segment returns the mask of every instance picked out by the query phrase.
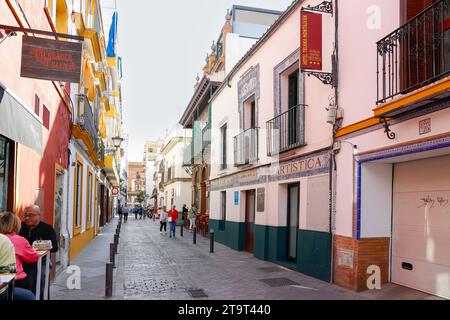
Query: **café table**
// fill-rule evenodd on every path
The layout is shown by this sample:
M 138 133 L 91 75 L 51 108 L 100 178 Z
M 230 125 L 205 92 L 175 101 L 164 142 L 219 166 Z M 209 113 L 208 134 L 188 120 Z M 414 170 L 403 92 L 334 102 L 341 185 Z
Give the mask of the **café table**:
M 44 296 L 44 300 L 48 300 L 48 293 L 49 295 L 48 289 L 49 281 L 50 259 L 50 250 L 38 250 L 40 257 L 37 263 L 36 287 L 36 300 L 40 300 L 41 288 L 41 284 L 42 264 L 42 260 L 45 256 L 46 257 L 45 262 L 45 267 L 44 272 L 45 277 Z
M 16 276 L 16 274 L 0 274 L 0 291 L 6 287 L 8 287 L 8 291 L 7 300 L 13 300 L 13 295 L 14 283 Z

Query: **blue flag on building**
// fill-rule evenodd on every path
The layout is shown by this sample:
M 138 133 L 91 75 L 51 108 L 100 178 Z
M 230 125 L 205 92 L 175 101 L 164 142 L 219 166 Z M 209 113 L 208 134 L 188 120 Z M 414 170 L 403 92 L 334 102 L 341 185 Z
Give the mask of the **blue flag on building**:
M 112 21 L 109 33 L 109 39 L 107 49 L 107 53 L 108 57 L 115 57 L 116 55 L 116 51 L 117 33 L 118 13 L 114 12 L 112 19 Z

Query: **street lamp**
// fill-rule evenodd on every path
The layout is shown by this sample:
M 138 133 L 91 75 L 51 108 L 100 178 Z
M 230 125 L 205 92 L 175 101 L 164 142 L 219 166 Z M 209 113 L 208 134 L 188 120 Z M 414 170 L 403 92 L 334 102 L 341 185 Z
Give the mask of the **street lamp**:
M 124 139 L 119 136 L 114 137 L 112 138 L 113 144 L 116 149 L 120 148 L 120 146 Z

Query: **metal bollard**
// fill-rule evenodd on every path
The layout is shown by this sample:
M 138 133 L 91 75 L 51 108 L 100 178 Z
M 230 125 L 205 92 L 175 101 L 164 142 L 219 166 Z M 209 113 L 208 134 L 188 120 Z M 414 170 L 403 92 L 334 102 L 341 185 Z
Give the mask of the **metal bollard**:
M 114 268 L 115 266 L 115 245 L 114 243 L 110 243 L 110 261 L 112 264 Z
M 114 242 L 117 246 L 119 242 L 119 236 L 120 235 L 116 234 L 114 236 Z
M 111 263 L 106 263 L 106 275 L 105 292 L 105 296 L 108 297 L 112 297 L 113 285 L 113 264 Z
M 196 228 L 194 225 L 193 232 L 193 244 L 196 244 Z
M 183 233 L 184 225 L 180 225 L 180 236 L 183 237 Z
M 210 253 L 213 253 L 214 251 L 214 229 L 211 229 L 210 232 Z

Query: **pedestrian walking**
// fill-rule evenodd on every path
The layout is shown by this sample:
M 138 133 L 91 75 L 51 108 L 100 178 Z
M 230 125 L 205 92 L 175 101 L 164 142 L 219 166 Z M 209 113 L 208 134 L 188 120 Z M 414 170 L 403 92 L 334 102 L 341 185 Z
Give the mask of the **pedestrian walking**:
M 125 222 L 129 221 L 128 220 L 129 208 L 129 206 L 125 205 L 123 208 L 124 223 Z
M 123 206 L 119 201 L 118 212 L 117 210 L 119 217 L 119 221 L 122 221 L 123 213 Z
M 175 238 L 176 229 L 176 225 L 178 218 L 178 212 L 175 205 L 173 205 L 171 210 L 168 213 L 169 231 L 169 238 L 171 238 L 173 233 L 173 237 Z
M 196 218 L 197 214 L 197 209 L 195 204 L 192 204 L 192 205 L 188 213 L 188 218 L 190 222 L 190 226 L 189 229 L 191 233 L 194 226 L 195 227 Z
M 182 221 L 184 225 L 185 225 L 188 218 L 188 209 L 186 205 L 187 204 L 184 204 L 182 210 Z
M 139 219 L 142 220 L 142 218 L 144 210 L 142 205 L 139 205 L 138 209 L 137 207 L 138 211 Z
M 160 232 L 162 235 L 162 231 L 164 227 L 164 234 L 167 234 L 167 226 L 168 214 L 166 210 L 166 207 L 164 206 L 161 211 L 160 216 Z
M 133 212 L 135 216 L 135 220 L 139 219 L 138 218 L 138 210 L 137 206 L 134 206 L 133 211 Z

